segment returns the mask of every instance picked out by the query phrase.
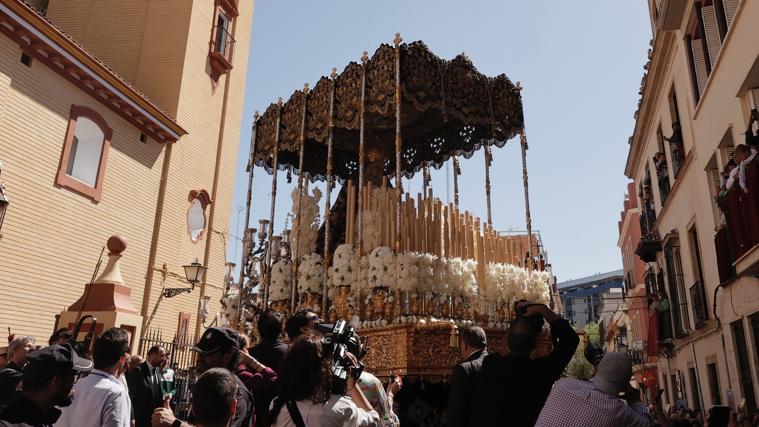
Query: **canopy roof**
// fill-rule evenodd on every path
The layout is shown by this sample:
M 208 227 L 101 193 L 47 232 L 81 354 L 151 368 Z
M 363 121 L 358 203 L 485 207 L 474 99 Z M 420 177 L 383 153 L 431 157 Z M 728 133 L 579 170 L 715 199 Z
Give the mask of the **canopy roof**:
M 523 127 L 523 112 L 520 91 L 505 75 L 487 77 L 479 72 L 463 53 L 449 61 L 437 57 L 420 41 L 399 45 L 400 53 L 402 172 L 407 178 L 422 169 L 425 163 L 438 168 L 455 153 L 469 158 L 480 147 L 493 145 L 501 147 Z M 265 167 L 271 174 L 278 118 L 280 126 L 278 164 L 279 170 L 291 170 L 298 173 L 299 147 L 305 107 L 305 150 L 304 169 L 314 181 L 325 179 L 330 108 L 333 80 L 323 76 L 310 92 L 295 91 L 284 105 L 272 104 L 255 123 L 256 131 L 253 159 L 256 165 Z M 365 64 L 365 151 L 369 159 L 385 158 L 385 175 L 393 176 L 395 169 L 395 48 L 383 43 Z M 362 65 L 351 61 L 334 79 L 333 124 L 333 174 L 340 181 L 352 177 L 358 170 L 359 133 L 362 80 Z

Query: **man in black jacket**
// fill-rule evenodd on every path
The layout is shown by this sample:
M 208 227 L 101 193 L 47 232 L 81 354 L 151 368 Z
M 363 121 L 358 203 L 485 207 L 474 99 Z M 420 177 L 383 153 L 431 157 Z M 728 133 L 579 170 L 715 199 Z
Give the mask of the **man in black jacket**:
M 163 361 L 167 360 L 167 353 L 165 349 L 159 345 L 155 345 L 149 349 L 146 360 L 139 365 L 136 369 L 128 371 L 126 375 L 130 397 L 134 411 L 135 427 L 151 427 L 151 418 L 154 410 L 163 405 L 163 393 L 161 389 L 161 365 Z
M 23 389 L 13 392 L 6 406 L 0 408 L 0 426 L 52 426 L 58 419 L 61 413 L 60 409 L 56 408 L 69 406 L 72 402 L 72 388 L 76 377 L 79 373 L 88 372 L 92 369 L 92 361 L 80 358 L 69 345 L 53 345 L 36 351 L 28 355 L 27 363 L 23 371 Z
M 257 324 L 257 327 L 262 339 L 262 341 L 251 349 L 250 354 L 263 365 L 270 367 L 278 374 L 280 373 L 280 367 L 288 349 L 287 345 L 280 339 L 282 324 L 278 314 L 267 311 L 260 314 Z M 271 401 L 277 396 L 276 387 L 263 390 L 251 390 L 254 396 L 255 404 L 255 411 L 259 419 L 263 419 L 269 408 Z
M 196 371 L 201 374 L 213 368 L 221 368 L 233 373 L 237 365 L 240 353 L 238 333 L 234 330 L 226 328 L 211 327 L 204 332 L 201 338 L 193 349 L 197 354 Z M 255 419 L 254 400 L 252 395 L 239 378 L 235 374 L 234 378 L 237 385 L 235 397 L 235 412 L 228 427 L 249 427 Z M 190 423 L 178 421 L 171 409 L 166 407 L 155 410 L 153 416 L 153 427 L 187 427 L 195 425 L 191 421 Z
M 507 338 L 509 353 L 504 356 L 497 353 L 490 354 L 483 360 L 479 383 L 475 395 L 474 426 L 504 425 L 520 427 L 534 426 L 554 382 L 559 378 L 572 357 L 579 342 L 579 337 L 571 327 L 568 321 L 560 317 L 543 304 L 520 302 L 516 311 L 524 313 L 514 320 L 509 327 Z M 531 354 L 535 348 L 538 335 L 542 329 L 543 318 L 550 324 L 553 351 L 544 357 L 532 358 Z
M 459 351 L 464 361 L 455 367 L 450 381 L 449 396 L 447 410 L 447 427 L 462 427 L 472 425 L 472 401 L 479 378 L 483 360 L 488 354 L 486 350 L 487 343 L 485 331 L 481 327 L 471 326 L 462 329 L 459 334 Z

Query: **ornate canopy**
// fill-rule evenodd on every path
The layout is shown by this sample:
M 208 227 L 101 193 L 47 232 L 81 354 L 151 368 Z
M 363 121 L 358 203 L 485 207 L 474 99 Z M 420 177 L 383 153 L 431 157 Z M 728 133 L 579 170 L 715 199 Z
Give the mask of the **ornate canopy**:
M 501 147 L 523 128 L 523 112 L 520 91 L 505 75 L 487 77 L 479 72 L 464 54 L 449 61 L 437 57 L 420 41 L 400 45 L 400 61 L 402 161 L 401 166 L 402 174 L 410 178 L 426 164 L 438 168 L 455 153 L 467 157 L 483 146 L 490 145 Z M 333 79 L 323 76 L 311 91 L 295 91 L 285 104 L 271 104 L 255 124 L 256 131 L 253 158 L 256 165 L 265 167 L 271 174 L 275 145 L 279 146 L 278 169 L 297 172 L 302 128 L 304 133 L 305 146 L 304 169 L 314 181 L 325 179 L 330 117 L 333 125 L 333 175 L 340 181 L 352 177 L 358 170 L 359 135 L 362 85 L 362 65 L 351 61 L 340 74 L 333 74 Z M 384 43 L 364 65 L 365 81 L 364 109 L 365 113 L 365 146 L 369 157 L 382 156 L 385 160 L 385 175 L 392 176 L 395 170 L 394 138 L 396 127 L 395 91 L 396 87 L 395 62 L 395 48 Z

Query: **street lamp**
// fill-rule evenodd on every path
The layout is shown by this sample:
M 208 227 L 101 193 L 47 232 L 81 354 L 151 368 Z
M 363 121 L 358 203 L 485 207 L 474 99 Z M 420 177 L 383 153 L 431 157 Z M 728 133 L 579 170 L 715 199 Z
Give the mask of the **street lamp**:
M 10 203 L 5 192 L 5 187 L 4 183 L 0 179 L 0 229 L 1 231 L 6 212 L 8 207 Z M 2 165 L 0 162 L 0 176 L 2 173 Z M 0 238 L 2 237 L 2 233 L 0 231 Z
M 199 283 L 202 279 L 203 275 L 208 268 L 199 263 L 197 259 L 194 262 L 188 265 L 184 265 L 183 268 L 185 271 L 186 280 L 190 283 L 193 290 L 196 283 Z

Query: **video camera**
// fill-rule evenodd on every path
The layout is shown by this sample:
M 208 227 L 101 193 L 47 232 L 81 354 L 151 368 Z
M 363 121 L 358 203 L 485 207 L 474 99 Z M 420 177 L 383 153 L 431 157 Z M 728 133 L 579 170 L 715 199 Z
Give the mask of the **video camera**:
M 544 323 L 544 319 L 542 315 L 538 314 L 527 315 L 527 308 L 536 305 L 541 305 L 539 304 L 530 304 L 518 305 L 521 303 L 526 302 L 526 300 L 521 300 L 516 302 L 514 306 L 517 317 L 522 317 L 529 321 L 529 322 L 535 331 L 540 331 L 543 327 Z
M 356 367 L 346 353 L 352 353 L 358 360 L 361 350 L 361 342 L 353 327 L 347 324 L 346 320 L 339 320 L 334 324 L 317 324 L 316 329 L 326 335 L 322 342 L 325 357 L 329 357 L 332 365 L 332 394 L 346 395 L 349 368 L 354 379 L 358 380 L 365 366 L 359 362 Z

